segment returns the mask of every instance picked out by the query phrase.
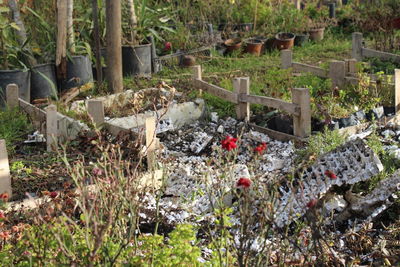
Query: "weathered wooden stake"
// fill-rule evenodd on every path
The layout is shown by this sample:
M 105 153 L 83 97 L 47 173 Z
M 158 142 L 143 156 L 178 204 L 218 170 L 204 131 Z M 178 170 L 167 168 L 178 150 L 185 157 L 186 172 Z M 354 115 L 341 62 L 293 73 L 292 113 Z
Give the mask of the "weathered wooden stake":
M 362 33 L 356 32 L 355 31 L 352 35 L 352 57 L 356 59 L 358 61 L 362 61 L 362 45 L 363 37 Z
M 57 34 L 56 55 L 56 59 L 57 77 L 60 79 L 67 77 L 67 60 L 66 56 L 67 46 L 67 28 L 68 6 L 67 8 L 68 1 L 64 0 L 57 0 Z
M 200 65 L 194 65 L 196 66 L 192 66 L 193 72 L 193 79 L 203 80 L 202 79 L 202 70 Z
M 334 86 L 341 86 L 345 83 L 346 69 L 345 62 L 343 61 L 331 61 L 329 65 L 329 78 L 331 78 L 333 87 Z
M 0 194 L 4 193 L 8 193 L 10 199 L 12 193 L 11 186 L 11 179 L 9 165 L 8 156 L 6 148 L 6 143 L 4 139 L 0 140 Z
M 49 105 L 49 106 L 45 108 L 46 114 L 46 134 L 47 150 L 48 152 L 57 151 L 58 143 L 58 122 L 57 109 L 55 105 Z
M 282 50 L 281 53 L 281 68 L 283 69 L 287 69 L 292 67 L 292 56 L 293 54 L 291 50 Z
M 122 35 L 121 18 L 121 0 L 106 0 L 106 30 L 107 56 L 106 60 L 107 66 L 107 70 L 106 74 L 110 91 L 117 93 L 123 91 L 123 82 L 122 63 L 121 40 Z
M 202 80 L 202 69 L 200 65 L 194 65 L 196 66 L 192 66 L 193 74 L 193 79 L 196 80 L 196 79 L 198 80 Z M 203 94 L 203 90 L 199 89 L 199 95 L 201 96 Z
M 19 106 L 19 90 L 18 85 L 14 84 L 8 84 L 6 88 L 6 98 L 7 106 L 12 109 Z
M 355 59 L 345 59 L 346 67 L 346 73 L 354 74 L 357 73 L 357 69 L 356 66 L 357 60 Z
M 239 102 L 236 106 L 236 111 L 237 119 L 242 120 L 244 120 L 248 122 L 250 119 L 250 104 L 247 102 L 242 102 L 240 101 L 241 97 L 239 96 L 244 95 L 249 95 L 250 93 L 250 81 L 249 77 L 243 77 L 241 78 L 235 78 L 233 81 L 234 92 L 238 94 L 238 102 Z
M 147 158 L 148 168 L 152 170 L 154 169 L 156 165 L 155 158 L 155 150 L 157 146 L 157 140 L 155 136 L 156 132 L 156 118 L 154 117 L 147 117 L 145 123 L 145 139 L 147 151 Z
M 293 0 L 294 2 L 295 8 L 299 10 L 300 10 L 301 6 L 301 0 Z
M 92 118 L 94 123 L 96 127 L 103 123 L 104 123 L 104 118 L 105 118 L 103 101 L 101 100 L 88 100 L 88 113 L 91 118 Z
M 308 137 L 311 133 L 311 107 L 310 94 L 309 89 L 303 88 L 293 88 L 292 91 L 292 103 L 299 105 L 301 110 L 299 116 L 293 115 L 293 119 L 294 135 L 301 138 Z
M 395 112 L 398 113 L 396 112 L 400 111 L 400 69 L 395 69 L 395 73 L 394 77 L 395 81 Z

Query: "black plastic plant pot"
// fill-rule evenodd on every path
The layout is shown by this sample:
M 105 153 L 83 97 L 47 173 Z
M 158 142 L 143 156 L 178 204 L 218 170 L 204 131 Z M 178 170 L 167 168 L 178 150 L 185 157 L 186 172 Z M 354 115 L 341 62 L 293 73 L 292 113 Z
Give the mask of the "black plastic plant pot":
M 0 70 L 0 107 L 3 108 L 6 106 L 6 89 L 7 85 L 12 84 L 17 84 L 19 88 L 19 97 L 25 101 L 30 102 L 30 70 Z
M 131 46 L 122 46 L 123 76 L 138 76 L 147 77 L 151 76 L 152 69 L 151 56 L 151 44 L 143 44 L 145 45 Z
M 31 100 L 39 99 L 44 98 L 57 96 L 57 82 L 55 68 L 55 64 L 51 63 L 44 64 L 35 66 L 31 69 Z
M 304 45 L 307 41 L 308 43 L 309 38 L 309 34 L 296 34 L 294 42 L 295 47 L 296 46 L 300 46 L 300 47 Z
M 81 86 L 93 81 L 92 64 L 90 58 L 86 55 L 79 55 L 75 56 L 71 56 L 73 57 L 67 61 L 67 78 L 61 82 L 61 89 L 62 91 Z

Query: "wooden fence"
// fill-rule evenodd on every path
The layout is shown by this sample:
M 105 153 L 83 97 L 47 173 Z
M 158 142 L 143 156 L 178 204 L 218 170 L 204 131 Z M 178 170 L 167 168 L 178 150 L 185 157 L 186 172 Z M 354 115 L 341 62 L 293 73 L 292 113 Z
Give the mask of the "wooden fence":
M 250 81 L 249 77 L 235 78 L 233 82 L 234 91 L 233 92 L 206 82 L 202 80 L 202 73 L 201 66 L 193 66 L 193 85 L 198 89 L 202 90 L 219 97 L 236 105 L 236 114 L 238 119 L 250 122 L 250 104 L 258 104 L 285 111 L 293 116 L 293 123 L 294 135 L 291 135 L 279 132 L 266 128 L 251 124 L 255 129 L 269 134 L 270 136 L 279 140 L 303 140 L 311 134 L 311 118 L 310 95 L 309 90 L 304 88 L 298 88 L 292 89 L 292 103 L 269 97 L 253 95 L 250 94 Z
M 384 60 L 391 60 L 397 63 L 400 63 L 400 55 L 393 54 L 391 53 L 379 51 L 363 47 L 363 34 L 359 32 L 354 32 L 352 35 L 352 57 L 361 62 L 363 58 L 374 57 Z
M 358 76 L 356 65 L 357 61 L 356 59 L 346 59 L 345 61 L 341 61 L 333 60 L 329 62 L 329 68 L 328 70 L 318 67 L 306 64 L 301 63 L 293 62 L 293 52 L 290 50 L 281 50 L 281 68 L 286 69 L 291 68 L 295 71 L 300 72 L 306 72 L 311 73 L 319 77 L 324 78 L 331 78 L 333 86 L 337 86 L 340 87 L 346 84 L 358 84 L 360 80 Z M 392 81 L 388 83 L 389 86 L 393 86 L 395 91 L 395 98 L 394 102 L 396 113 L 400 110 L 400 70 L 396 68 L 394 76 L 390 75 L 386 75 L 387 80 Z M 378 79 L 377 75 L 371 74 L 370 76 L 372 83 L 376 83 L 377 79 Z M 353 35 L 353 41 L 354 39 L 354 33 Z

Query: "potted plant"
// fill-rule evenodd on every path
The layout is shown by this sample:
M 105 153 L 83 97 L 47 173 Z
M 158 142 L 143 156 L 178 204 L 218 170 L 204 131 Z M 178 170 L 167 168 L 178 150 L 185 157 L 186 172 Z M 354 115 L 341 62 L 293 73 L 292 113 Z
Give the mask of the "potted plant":
M 45 21 L 46 20 L 36 12 L 27 6 L 26 9 L 33 15 L 29 19 L 28 25 L 34 25 L 35 31 L 35 38 L 31 40 L 32 52 L 38 64 L 30 67 L 31 71 L 31 101 L 50 97 L 57 98 L 57 82 L 55 65 L 53 61 L 56 49 L 56 44 L 55 40 L 56 32 L 55 27 Z
M 133 0 L 130 0 L 126 2 L 129 15 L 123 18 L 123 36 L 124 34 L 122 50 L 123 72 L 124 76 L 150 76 L 152 72 L 152 65 L 155 61 L 155 51 L 152 54 L 153 44 L 148 42 L 148 38 L 151 36 L 158 40 L 162 40 L 160 33 L 160 31 L 175 32 L 172 28 L 167 26 L 168 18 L 164 16 L 166 11 L 166 8 L 157 8 L 151 9 L 147 4 L 146 0 L 141 1 L 140 6 L 136 6 Z
M 226 48 L 226 53 L 228 54 L 234 52 L 232 51 L 240 50 L 241 48 L 242 43 L 242 39 L 240 38 L 232 38 L 234 39 L 229 39 L 224 42 L 224 44 Z
M 294 46 L 294 44 L 295 34 L 286 32 L 281 32 L 275 35 L 275 42 L 276 46 L 279 50 L 290 49 Z
M 301 46 L 307 42 L 308 42 L 310 36 L 308 32 L 309 30 L 308 18 L 303 14 L 305 13 L 299 13 L 297 17 L 297 22 L 293 29 L 295 36 L 294 45 L 297 46 Z
M 309 28 L 310 39 L 313 41 L 319 41 L 323 40 L 324 36 L 325 27 L 327 26 L 329 20 L 329 16 L 327 7 L 323 7 L 319 8 L 314 4 L 315 5 L 312 4 L 308 5 L 305 11 L 309 18 L 309 24 L 310 30 Z
M 16 83 L 19 87 L 19 97 L 29 102 L 30 100 L 30 72 L 25 63 L 21 59 L 29 56 L 24 49 L 25 49 L 25 43 L 22 47 L 13 39 L 13 29 L 19 29 L 15 22 L 10 22 L 8 16 L 9 9 L 6 7 L 0 6 L 0 82 L 0 107 L 5 107 L 5 92 L 7 84 Z M 0 0 L 0 5 L 1 5 L 4 1 Z
M 262 53 L 262 49 L 264 44 L 264 41 L 260 39 L 256 38 L 252 38 L 245 40 L 245 52 L 258 56 Z

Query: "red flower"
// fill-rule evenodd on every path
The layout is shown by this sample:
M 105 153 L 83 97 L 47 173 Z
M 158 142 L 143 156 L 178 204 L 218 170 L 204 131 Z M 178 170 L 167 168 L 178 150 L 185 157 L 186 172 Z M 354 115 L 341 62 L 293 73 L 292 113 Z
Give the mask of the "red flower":
M 5 193 L 0 194 L 0 199 L 5 202 L 8 201 L 9 197 L 9 195 L 6 191 Z
M 335 174 L 331 171 L 330 170 L 326 170 L 324 174 L 327 176 L 331 179 L 332 179 L 332 180 L 337 178 L 336 174 Z
M 102 169 L 96 167 L 92 170 L 92 174 L 95 176 L 99 176 L 103 174 L 103 173 Z
M 1 210 L 0 212 L 0 220 L 2 220 L 6 218 L 3 212 Z
M 317 203 L 317 199 L 313 199 L 309 201 L 306 206 L 308 207 L 306 208 L 313 208 Z
M 4 232 L 0 232 L 0 238 L 6 240 L 10 238 L 10 234 L 9 231 L 2 231 Z
M 58 195 L 58 193 L 54 191 L 50 193 L 50 197 L 52 198 L 56 198 Z
M 172 49 L 172 45 L 171 42 L 165 42 L 164 47 L 164 51 L 170 51 Z
M 237 182 L 236 186 L 239 187 L 244 188 L 248 188 L 250 187 L 252 182 L 251 181 L 249 178 L 240 178 Z
M 263 143 L 254 148 L 254 151 L 258 153 L 258 154 L 262 154 L 266 149 L 267 148 L 267 144 L 265 143 Z
M 229 151 L 236 148 L 237 147 L 236 142 L 237 142 L 237 138 L 232 138 L 234 137 L 227 136 L 226 139 L 222 140 L 221 142 L 222 148 L 227 150 L 228 151 Z

